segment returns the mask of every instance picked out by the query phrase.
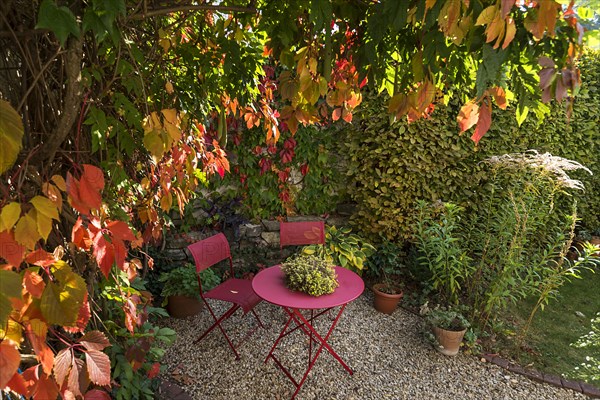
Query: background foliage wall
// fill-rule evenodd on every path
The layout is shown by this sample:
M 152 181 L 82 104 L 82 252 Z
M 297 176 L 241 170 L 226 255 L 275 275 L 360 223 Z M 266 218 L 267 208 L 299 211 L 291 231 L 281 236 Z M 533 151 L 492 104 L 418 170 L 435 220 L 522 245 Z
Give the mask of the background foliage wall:
M 356 116 L 355 123 L 348 130 L 349 184 L 351 197 L 359 205 L 352 221 L 365 234 L 374 239 L 383 236 L 389 239 L 406 239 L 410 237 L 410 226 L 413 220 L 416 199 L 452 201 L 476 212 L 478 204 L 485 195 L 485 188 L 481 187 L 484 171 L 479 162 L 489 156 L 535 149 L 577 161 L 593 171 L 593 177 L 583 173 L 574 173 L 573 177 L 582 179 L 587 191 L 578 194 L 579 214 L 588 229 L 600 229 L 600 52 L 589 52 L 582 60 L 583 86 L 575 104 L 572 118 L 568 120 L 561 105 L 553 103 L 551 113 L 541 120 L 529 117 L 519 128 L 515 116 L 515 110 L 510 107 L 505 111 L 497 110 L 493 116 L 495 123 L 477 148 L 466 136 L 457 136 L 456 119 L 460 102 L 454 97 L 447 106 L 437 106 L 430 119 L 422 120 L 410 124 L 403 120 L 392 123 L 384 110 L 387 99 L 385 95 L 367 97 Z

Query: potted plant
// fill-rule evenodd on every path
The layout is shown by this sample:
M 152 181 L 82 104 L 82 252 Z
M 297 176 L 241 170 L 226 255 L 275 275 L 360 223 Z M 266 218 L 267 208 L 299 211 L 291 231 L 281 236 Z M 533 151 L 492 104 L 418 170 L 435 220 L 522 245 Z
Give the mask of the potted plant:
M 331 264 L 340 266 L 351 270 L 361 275 L 365 266 L 367 258 L 375 251 L 375 248 L 358 235 L 351 233 L 351 228 L 343 227 L 338 229 L 334 226 L 327 226 L 325 233 L 326 245 L 312 245 L 304 247 L 303 254 L 315 254 L 324 259 Z
M 377 311 L 388 314 L 392 314 L 397 307 L 403 295 L 403 286 L 399 279 L 399 276 L 404 266 L 402 262 L 403 251 L 395 244 L 387 240 L 385 240 L 371 257 L 368 264 L 367 274 L 377 282 L 373 285 L 374 299 L 374 307 Z
M 304 254 L 300 253 L 287 259 L 281 266 L 285 279 L 286 284 L 290 289 L 303 292 L 313 296 L 318 296 L 333 293 L 338 286 L 337 276 L 333 265 L 322 258 L 315 255 Z
M 172 317 L 178 318 L 182 318 L 199 313 L 203 305 L 199 296 L 199 290 L 195 267 L 192 263 L 188 263 L 181 267 L 175 268 L 170 271 L 162 273 L 158 280 L 164 284 L 161 295 L 164 299 L 162 305 L 166 306 L 167 310 Z M 220 278 L 212 269 L 206 269 L 200 273 L 200 278 L 202 282 L 202 287 L 205 292 L 217 286 L 220 282 Z
M 433 335 L 432 340 L 436 349 L 444 355 L 453 356 L 458 353 L 465 334 L 470 324 L 460 311 L 454 308 L 437 307 L 433 309 L 428 309 L 426 303 L 422 311 Z

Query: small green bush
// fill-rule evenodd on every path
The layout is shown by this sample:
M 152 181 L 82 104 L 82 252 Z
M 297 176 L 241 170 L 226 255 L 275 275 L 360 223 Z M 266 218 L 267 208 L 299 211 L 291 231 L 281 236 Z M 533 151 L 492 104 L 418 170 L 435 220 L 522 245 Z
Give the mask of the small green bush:
M 186 265 L 161 274 L 159 281 L 164 283 L 161 295 L 165 300 L 168 296 L 179 295 L 199 298 L 199 290 L 195 266 L 189 263 Z M 203 291 L 205 292 L 220 284 L 221 280 L 219 276 L 210 268 L 200 272 L 200 276 Z
M 314 255 L 300 254 L 290 258 L 283 263 L 281 267 L 285 275 L 285 280 L 286 284 L 290 289 L 303 292 L 313 296 L 318 296 L 333 293 L 338 285 L 337 277 L 334 267 L 329 263 L 323 259 Z

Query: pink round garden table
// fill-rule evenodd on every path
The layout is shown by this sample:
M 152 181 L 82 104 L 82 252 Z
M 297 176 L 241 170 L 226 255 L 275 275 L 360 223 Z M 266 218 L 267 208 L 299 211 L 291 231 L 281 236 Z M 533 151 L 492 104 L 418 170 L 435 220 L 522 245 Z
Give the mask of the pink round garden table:
M 331 347 L 327 342 L 342 314 L 347 304 L 360 296 L 364 290 L 364 281 L 355 273 L 339 266 L 335 267 L 339 285 L 332 294 L 315 297 L 304 293 L 290 290 L 285 284 L 284 275 L 279 264 L 259 272 L 252 281 L 252 286 L 256 294 L 264 300 L 280 307 L 288 314 L 289 318 L 272 347 L 264 362 L 272 359 L 275 363 L 286 375 L 296 387 L 296 391 L 292 394 L 292 400 L 297 395 L 320 354 L 324 348 L 352 375 L 353 371 Z M 301 331 L 310 337 L 308 353 L 308 366 L 300 381 L 296 380 L 289 371 L 281 363 L 274 353 L 278 345 L 284 337 L 297 330 Z M 340 308 L 325 336 L 320 335 L 316 330 L 313 323 L 318 317 L 339 306 Z M 320 344 L 313 356 L 313 342 Z M 300 310 L 310 310 L 310 317 L 304 315 Z M 319 310 L 315 315 L 315 310 Z

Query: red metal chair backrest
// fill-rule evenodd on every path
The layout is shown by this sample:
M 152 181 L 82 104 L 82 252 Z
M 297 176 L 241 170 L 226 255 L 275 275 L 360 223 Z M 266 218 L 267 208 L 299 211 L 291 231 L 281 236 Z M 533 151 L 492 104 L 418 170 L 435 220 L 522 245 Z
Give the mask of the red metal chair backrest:
M 280 248 L 290 245 L 296 245 L 325 244 L 325 240 L 324 221 L 306 221 L 304 222 L 280 222 Z
M 215 264 L 223 260 L 228 259 L 231 261 L 231 256 L 229 244 L 224 234 L 219 232 L 218 234 L 189 245 L 188 248 L 194 258 L 197 272 L 202 271 Z

